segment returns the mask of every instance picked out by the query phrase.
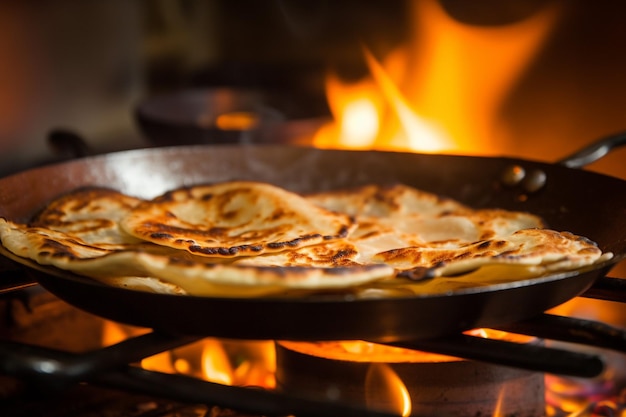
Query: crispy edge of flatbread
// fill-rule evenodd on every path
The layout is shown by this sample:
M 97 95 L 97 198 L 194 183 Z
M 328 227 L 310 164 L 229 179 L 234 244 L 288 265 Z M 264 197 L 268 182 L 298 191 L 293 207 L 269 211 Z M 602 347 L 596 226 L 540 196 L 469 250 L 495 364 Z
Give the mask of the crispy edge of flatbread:
M 113 245 L 118 244 L 121 250 L 126 246 L 141 243 L 141 240 L 127 233 L 120 228 L 119 221 L 129 213 L 138 204 L 143 200 L 120 192 L 114 189 L 100 186 L 84 186 L 64 194 L 52 200 L 35 215 L 28 225 L 32 227 L 40 227 L 66 233 L 79 238 L 89 243 Z
M 293 249 L 346 237 L 354 227 L 354 220 L 346 214 L 333 212 L 313 204 L 300 195 L 270 184 L 251 181 L 229 181 L 213 184 L 186 186 L 175 189 L 153 199 L 139 204 L 121 222 L 122 228 L 131 235 L 157 244 L 186 250 L 194 254 L 203 256 L 232 258 L 240 256 L 250 256 Z M 262 219 L 254 218 L 260 225 L 237 224 L 231 225 L 227 223 L 242 212 L 254 206 L 253 201 L 243 209 L 228 206 L 234 196 L 247 194 L 255 198 L 266 199 L 272 206 Z M 191 223 L 175 215 L 176 208 L 184 206 L 184 201 L 196 204 L 214 204 L 221 212 L 217 219 L 205 219 Z M 211 210 L 199 210 L 204 215 Z M 186 211 L 191 207 L 187 203 Z
M 171 254 L 166 255 L 138 250 L 117 250 L 109 251 L 99 248 L 93 251 L 91 246 L 71 236 L 62 244 L 50 239 L 50 232 L 40 228 L 33 228 L 0 219 L 0 238 L 4 247 L 15 255 L 33 260 L 41 265 L 47 265 L 99 280 L 116 279 L 127 277 L 145 277 L 162 280 L 175 286 L 192 295 L 212 296 L 222 287 L 227 286 L 233 290 L 233 296 L 244 296 L 254 293 L 294 289 L 305 289 L 314 290 L 352 287 L 376 280 L 393 276 L 394 269 L 387 265 L 357 265 L 331 268 L 298 266 L 286 267 L 239 265 L 203 262 L 186 257 L 183 251 L 181 258 Z M 89 254 L 85 257 L 80 257 L 74 246 L 87 247 Z M 61 232 L 56 232 L 55 237 L 63 236 Z
M 435 276 L 462 274 L 475 270 L 483 266 L 504 264 L 524 266 L 538 266 L 547 271 L 569 271 L 609 260 L 614 256 L 611 252 L 602 252 L 595 242 L 587 238 L 568 232 L 559 232 L 549 229 L 523 229 L 512 233 L 509 237 L 490 239 L 462 245 L 457 248 L 405 247 L 379 253 L 372 258 L 377 262 L 385 263 L 393 266 L 400 271 L 419 271 Z

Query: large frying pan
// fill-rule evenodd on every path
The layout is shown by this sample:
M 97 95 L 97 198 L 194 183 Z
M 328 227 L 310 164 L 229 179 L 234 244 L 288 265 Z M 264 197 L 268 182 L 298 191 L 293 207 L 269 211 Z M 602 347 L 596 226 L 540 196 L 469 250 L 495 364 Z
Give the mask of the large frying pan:
M 339 294 L 291 298 L 272 297 L 239 299 L 181 296 L 149 293 L 105 286 L 91 280 L 25 261 L 3 251 L 4 255 L 27 265 L 42 286 L 70 304 L 105 318 L 171 333 L 249 339 L 329 340 L 354 339 L 389 341 L 437 337 L 477 327 L 493 327 L 532 317 L 582 293 L 626 256 L 626 181 L 566 166 L 579 165 L 616 144 L 624 142 L 624 137 L 616 137 L 558 164 L 503 158 L 368 151 L 326 150 L 274 145 L 190 146 L 127 151 L 82 159 L 26 171 L 0 180 L 0 215 L 15 221 L 26 221 L 49 201 L 63 193 L 85 185 L 102 185 L 116 188 L 132 195 L 148 198 L 178 186 L 215 181 L 242 179 L 267 181 L 298 192 L 314 191 L 372 183 L 400 182 L 456 199 L 475 207 L 497 207 L 531 212 L 543 217 L 552 229 L 569 231 L 594 239 L 603 250 L 616 254 L 612 260 L 587 270 L 559 273 L 542 278 L 454 291 L 444 294 L 371 299 L 356 299 Z M 513 165 L 545 174 L 545 185 L 530 194 L 523 185 L 507 186 L 502 184 L 502 174 Z

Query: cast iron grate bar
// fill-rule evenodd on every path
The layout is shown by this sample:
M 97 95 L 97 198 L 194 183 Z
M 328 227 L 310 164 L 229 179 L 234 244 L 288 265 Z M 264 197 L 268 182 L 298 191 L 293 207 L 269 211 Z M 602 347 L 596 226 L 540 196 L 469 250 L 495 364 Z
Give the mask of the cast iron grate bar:
M 337 416 L 354 417 L 399 417 L 395 414 L 364 408 L 328 399 L 303 397 L 258 388 L 250 388 L 224 385 L 196 379 L 182 375 L 165 374 L 132 367 L 127 367 L 124 371 L 106 374 L 97 378 L 96 383 L 152 395 L 170 398 L 177 401 L 215 405 L 235 410 L 269 416 L 279 416 L 296 415 L 300 417 L 333 417 Z
M 241 387 L 230 387 L 199 380 L 195 378 L 163 374 L 141 370 L 129 365 L 145 357 L 191 343 L 199 338 L 167 336 L 155 332 L 128 339 L 116 345 L 79 355 L 8 341 L 0 343 L 0 370 L 10 375 L 17 376 L 38 387 L 48 389 L 73 384 L 79 381 L 94 381 L 100 384 L 133 390 L 152 395 L 159 395 L 179 401 L 199 401 L 225 407 L 240 405 L 243 395 L 246 404 L 261 402 L 268 414 L 273 414 L 276 401 L 287 404 L 294 409 L 281 408 L 281 412 L 288 414 L 301 406 L 306 410 L 316 410 L 317 415 L 332 415 L 340 410 L 343 415 L 350 415 L 350 406 L 323 402 L 312 404 L 306 403 L 312 400 L 287 397 L 276 397 L 284 394 L 245 389 Z M 591 354 L 571 351 L 541 345 L 489 339 L 462 334 L 432 340 L 404 341 L 390 344 L 397 346 L 548 373 L 584 377 L 594 377 L 602 372 L 604 365 L 600 357 Z M 497 328 L 501 330 L 548 339 L 606 348 L 626 353 L 626 331 L 602 323 L 581 319 L 544 314 L 532 319 Z M 614 278 L 602 278 L 582 296 L 626 303 L 626 280 Z M 175 383 L 189 388 L 180 392 L 170 388 Z M 381 414 L 363 414 L 364 410 L 358 410 L 359 415 L 385 415 Z M 299 415 L 312 415 L 307 411 L 299 411 Z M 259 409 L 255 407 L 248 410 L 258 413 Z
M 462 334 L 431 340 L 390 343 L 395 346 L 443 354 L 498 364 L 514 366 L 525 369 L 570 376 L 589 377 L 598 376 L 603 370 L 604 364 L 598 356 L 527 343 L 523 344 Z M 542 314 L 535 318 L 503 326 L 493 327 L 499 330 L 555 341 L 567 342 L 614 350 L 626 354 L 626 330 L 595 321 L 547 314 Z
M 600 357 L 595 355 L 548 347 L 530 343 L 522 344 L 501 340 L 491 339 L 463 334 L 429 340 L 407 341 L 388 343 L 393 346 L 422 351 L 437 353 L 455 357 L 463 358 L 535 371 L 578 377 L 594 377 L 600 375 L 604 369 L 604 363 Z
M 37 285 L 37 281 L 30 275 L 26 269 L 20 266 L 10 267 L 11 268 L 0 267 L 0 294 L 10 293 Z
M 48 357 L 40 348 L 12 342 L 0 342 L 0 368 L 7 373 L 36 381 L 41 384 L 49 383 L 53 385 L 66 384 L 85 379 L 99 371 L 135 362 L 145 357 L 194 341 L 198 338 L 173 338 L 155 332 L 128 339 L 118 344 L 68 359 L 63 357 Z M 547 347 L 535 344 L 524 344 L 507 341 L 489 339 L 462 334 L 433 340 L 412 341 L 391 343 L 396 346 L 431 352 L 551 373 L 574 376 L 591 377 L 598 375 L 603 370 L 603 363 L 597 356 Z M 568 341 L 626 351 L 626 332 L 601 323 L 556 316 L 544 315 L 535 319 L 512 325 L 503 330 L 539 337 L 549 336 L 553 339 Z
M 600 322 L 584 319 L 546 314 L 542 314 L 535 318 L 519 322 L 504 326 L 493 327 L 508 332 L 533 336 L 541 338 L 586 345 L 595 347 L 611 349 L 619 352 L 626 353 L 626 330 Z
M 153 333 L 126 340 L 116 345 L 105 353 L 98 351 L 85 354 L 76 354 L 30 345 L 20 348 L 18 344 L 2 342 L 0 348 L 2 355 L 0 370 L 15 376 L 27 377 L 31 383 L 40 383 L 39 377 L 43 377 L 45 385 L 35 385 L 42 393 L 51 392 L 68 387 L 57 387 L 59 379 L 67 383 L 89 382 L 94 384 L 177 401 L 223 407 L 241 411 L 272 416 L 297 415 L 303 417 L 327 416 L 366 417 L 398 417 L 393 414 L 326 399 L 316 399 L 257 388 L 251 388 L 224 385 L 186 376 L 144 370 L 128 364 L 138 357 L 137 349 L 147 356 L 160 350 L 165 350 L 188 343 L 190 338 L 174 338 Z M 3 356 L 16 347 L 20 350 L 9 357 Z M 50 363 L 54 366 L 53 378 L 48 378 Z M 14 361 L 20 362 L 17 366 Z
M 136 362 L 146 357 L 192 343 L 200 338 L 196 337 L 175 337 L 153 332 L 127 339 L 117 344 L 80 354 L 71 354 L 24 343 L 8 341 L 0 341 L 0 370 L 6 374 L 18 377 L 31 384 L 43 389 L 59 389 L 84 380 L 98 373 Z
M 626 303 L 626 279 L 609 277 L 604 277 L 595 281 L 591 287 L 581 295 L 583 297 L 615 302 Z

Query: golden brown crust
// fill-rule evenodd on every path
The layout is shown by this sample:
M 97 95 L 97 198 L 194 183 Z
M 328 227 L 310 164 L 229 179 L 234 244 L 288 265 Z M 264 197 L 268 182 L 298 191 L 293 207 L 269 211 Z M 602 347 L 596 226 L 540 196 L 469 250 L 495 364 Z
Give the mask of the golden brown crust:
M 498 264 L 541 265 L 549 269 L 557 269 L 569 270 L 592 264 L 601 257 L 602 252 L 595 243 L 585 238 L 566 232 L 561 233 L 547 229 L 526 229 L 517 231 L 506 237 L 469 243 L 452 248 L 436 248 L 425 246 L 416 246 L 400 248 L 378 253 L 374 256 L 374 260 L 391 265 L 400 270 L 407 270 L 415 268 L 438 268 L 438 274 L 456 274 L 473 270 L 481 266 Z
M 75 190 L 60 197 L 51 202 L 31 221 L 30 226 L 35 227 L 40 227 L 67 233 L 84 240 L 96 243 L 119 244 L 119 248 L 122 249 L 129 245 L 140 243 L 141 241 L 122 231 L 119 224 L 122 218 L 126 216 L 132 208 L 139 204 L 142 200 L 111 189 L 100 187 L 86 187 Z
M 310 201 L 318 205 L 337 212 L 345 213 L 351 216 L 368 217 L 392 217 L 418 213 L 424 215 L 432 216 L 453 213 L 462 213 L 472 211 L 469 207 L 450 199 L 410 187 L 403 184 L 379 185 L 372 184 L 354 188 L 335 190 L 326 192 L 312 193 L 304 196 Z
M 80 189 L 52 201 L 28 226 L 0 219 L 0 238 L 5 248 L 19 256 L 122 287 L 177 294 L 243 297 L 265 295 L 293 289 L 319 290 L 352 287 L 376 281 L 387 284 L 394 275 L 411 277 L 462 274 L 483 266 L 502 265 L 530 266 L 535 271 L 569 270 L 591 265 L 608 257 L 591 240 L 569 233 L 546 229 L 540 218 L 531 214 L 497 209 L 472 209 L 457 202 L 403 185 L 387 186 L 370 185 L 350 190 L 340 190 L 304 196 L 267 184 L 240 181 L 178 188 L 148 202 L 104 188 Z
M 290 289 L 324 289 L 349 287 L 392 276 L 394 268 L 382 264 L 360 265 L 355 263 L 331 268 L 304 264 L 278 267 L 265 265 L 238 265 L 211 261 L 205 257 L 195 257 L 184 251 L 174 250 L 163 252 L 150 250 L 150 247 L 121 250 L 108 249 L 106 245 L 93 245 L 65 233 L 37 227 L 30 227 L 0 219 L 0 237 L 4 246 L 16 255 L 33 260 L 43 265 L 49 265 L 118 286 L 136 289 L 142 287 L 172 293 L 172 289 L 181 289 L 176 293 L 206 296 L 216 295 L 241 297 L 280 292 Z M 142 277 L 148 280 L 140 286 Z
M 268 184 L 251 182 L 230 182 L 181 188 L 171 191 L 153 200 L 139 204 L 121 222 L 123 229 L 138 238 L 162 245 L 185 250 L 198 255 L 221 257 L 249 256 L 294 249 L 345 237 L 353 226 L 353 220 L 347 215 L 330 212 L 313 204 L 296 194 Z

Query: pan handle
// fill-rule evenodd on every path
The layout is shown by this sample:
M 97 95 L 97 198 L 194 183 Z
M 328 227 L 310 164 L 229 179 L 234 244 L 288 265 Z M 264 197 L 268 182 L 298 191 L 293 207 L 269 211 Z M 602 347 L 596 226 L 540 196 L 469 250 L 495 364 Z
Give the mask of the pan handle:
M 620 132 L 620 133 L 609 135 L 574 153 L 556 162 L 570 168 L 581 168 L 594 162 L 602 158 L 612 150 L 620 147 L 626 145 L 626 132 Z

